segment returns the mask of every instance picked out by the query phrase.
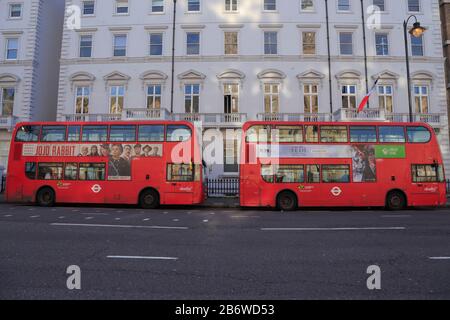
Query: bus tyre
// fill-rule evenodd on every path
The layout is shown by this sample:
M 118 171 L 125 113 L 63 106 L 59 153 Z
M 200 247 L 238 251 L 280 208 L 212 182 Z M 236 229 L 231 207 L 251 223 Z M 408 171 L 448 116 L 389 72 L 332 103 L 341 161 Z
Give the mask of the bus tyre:
M 55 203 L 55 193 L 53 189 L 49 187 L 45 187 L 41 189 L 37 193 L 36 197 L 36 201 L 39 206 L 44 207 L 52 207 Z
M 158 207 L 159 205 L 159 197 L 158 193 L 154 190 L 149 189 L 143 191 L 140 196 L 139 203 L 142 209 L 154 209 Z
M 297 199 L 296 195 L 292 192 L 288 191 L 283 191 L 278 195 L 277 200 L 277 207 L 279 210 L 286 211 L 292 211 L 296 209 L 297 207 Z
M 388 193 L 386 200 L 386 207 L 387 209 L 392 211 L 405 209 L 406 205 L 406 199 L 405 195 L 401 192 L 397 191 L 392 191 Z

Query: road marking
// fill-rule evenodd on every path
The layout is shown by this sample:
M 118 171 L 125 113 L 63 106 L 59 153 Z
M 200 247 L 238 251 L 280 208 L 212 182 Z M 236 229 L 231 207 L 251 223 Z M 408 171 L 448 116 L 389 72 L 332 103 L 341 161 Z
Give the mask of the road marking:
M 215 215 L 215 212 L 211 212 L 208 214 L 212 215 Z
M 65 216 L 60 216 L 59 219 L 61 219 L 65 218 Z
M 111 256 L 107 256 L 107 258 L 116 259 L 137 259 L 154 260 L 178 260 L 178 258 L 176 257 L 162 257 L 144 256 L 113 256 L 109 255 Z
M 85 220 L 89 220 L 93 219 L 93 217 L 86 217 Z
M 41 216 L 38 215 L 33 215 L 35 216 L 30 216 L 30 218 L 37 218 Z
M 450 257 L 429 257 L 429 259 L 434 260 L 450 260 Z
M 205 223 L 207 223 L 209 221 L 206 219 L 202 221 Z
M 72 212 L 79 212 L 81 210 L 72 210 Z
M 252 216 L 238 215 L 234 215 L 230 217 L 233 218 L 260 218 L 260 216 Z
M 143 221 L 149 221 L 150 219 L 151 218 L 147 218 L 143 219 Z
M 121 218 L 115 218 L 116 222 L 117 221 L 121 220 Z
M 138 228 L 147 229 L 167 229 L 182 230 L 186 230 L 190 228 L 186 227 L 180 227 L 160 226 L 149 226 L 129 225 L 113 225 L 93 224 L 86 224 L 66 223 L 52 223 L 49 225 L 56 226 L 68 226 L 89 227 L 100 227 L 121 228 L 135 228 L 140 229 Z
M 386 218 L 404 218 L 411 217 L 411 215 L 384 215 L 381 217 Z
M 12 217 L 12 215 L 11 215 L 7 214 L 9 215 L 4 215 L 4 217 Z
M 100 215 L 104 215 L 105 216 L 109 214 L 105 213 L 99 213 L 95 212 L 97 213 L 79 213 L 82 215 L 90 215 L 88 216 L 95 215 L 93 216 L 98 215 L 96 216 Z
M 163 214 L 168 214 L 170 212 L 165 211 L 167 212 L 163 212 Z
M 404 230 L 407 228 L 403 227 L 363 227 L 359 228 L 261 228 L 262 231 L 350 231 L 369 230 Z
M 173 219 L 174 222 L 179 222 L 179 219 Z

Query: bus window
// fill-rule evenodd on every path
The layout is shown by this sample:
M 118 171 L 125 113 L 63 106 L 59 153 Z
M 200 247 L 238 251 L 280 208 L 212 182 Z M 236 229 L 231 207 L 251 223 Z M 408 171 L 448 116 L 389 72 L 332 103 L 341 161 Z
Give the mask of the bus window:
M 77 163 L 68 163 L 65 165 L 64 178 L 66 180 L 77 180 L 77 175 L 78 167 Z
M 307 176 L 306 176 L 308 184 L 309 183 L 319 183 L 320 181 L 320 166 L 318 165 L 307 165 L 306 168 Z
M 284 142 L 288 143 L 293 142 L 303 142 L 303 130 L 302 126 L 276 126 L 272 134 L 273 136 L 274 142 L 278 142 L 282 143 Z
M 140 125 L 139 128 L 138 138 L 139 142 L 160 142 L 164 141 L 164 126 L 162 125 Z
M 398 126 L 380 126 L 379 129 L 379 141 L 383 143 L 385 142 L 394 143 L 403 143 L 407 140 L 405 138 L 404 127 Z
M 430 164 L 432 165 L 412 165 L 412 172 L 413 182 L 418 182 L 416 183 L 425 182 L 443 182 L 445 181 L 443 171 L 443 169 L 441 165 L 436 165 Z
M 110 141 L 113 142 L 132 142 L 136 141 L 136 126 L 129 125 L 123 126 L 117 126 L 113 125 L 110 129 Z
M 63 163 L 39 163 L 38 166 L 38 179 L 41 180 L 62 180 L 63 172 Z
M 77 142 L 80 140 L 81 126 L 68 126 L 68 136 L 67 141 L 72 142 Z
M 246 131 L 246 142 L 256 143 L 260 142 L 261 143 L 265 143 L 269 141 L 269 130 L 267 126 L 260 125 L 256 125 L 251 127 Z
M 431 134 L 427 128 L 422 126 L 417 126 L 419 127 L 407 127 L 407 130 L 408 142 L 413 143 L 426 143 L 430 141 L 431 139 Z
M 193 173 L 193 165 L 191 164 L 167 164 L 167 181 L 178 181 L 182 182 L 193 181 L 194 176 Z
M 106 167 L 104 163 L 80 163 L 79 172 L 79 180 L 86 181 L 100 181 L 105 180 L 106 172 Z
M 175 142 L 186 141 L 190 139 L 191 135 L 191 130 L 188 126 L 182 125 L 168 125 L 167 128 L 167 139 L 165 139 L 169 142 Z
M 322 143 L 344 143 L 348 142 L 348 138 L 347 127 L 345 126 L 321 126 L 320 130 L 321 140 Z
M 25 165 L 25 175 L 28 179 L 32 179 L 32 180 L 36 179 L 36 163 L 34 162 L 27 162 Z
M 82 137 L 82 141 L 85 142 L 106 142 L 107 140 L 107 133 L 108 129 L 107 126 L 83 126 Z
M 349 165 L 323 165 L 322 168 L 322 182 L 327 183 L 349 183 L 350 181 L 350 169 Z
M 66 139 L 66 126 L 43 126 L 42 129 L 41 137 L 40 141 L 45 142 L 64 142 Z
M 40 126 L 21 126 L 17 131 L 15 139 L 16 142 L 36 142 L 38 141 L 41 128 Z
M 308 125 L 310 126 L 305 126 L 305 141 L 309 143 L 317 143 L 319 142 L 319 138 L 318 131 L 319 133 L 318 126 L 316 125 Z
M 269 183 L 273 183 L 274 181 L 273 165 L 262 165 L 261 168 L 261 175 L 264 181 Z
M 377 143 L 376 127 L 372 126 L 350 126 L 350 141 L 356 143 L 368 143 L 366 142 Z
M 304 181 L 304 166 L 302 165 L 280 165 L 276 167 L 275 168 L 275 182 L 278 183 L 303 183 Z

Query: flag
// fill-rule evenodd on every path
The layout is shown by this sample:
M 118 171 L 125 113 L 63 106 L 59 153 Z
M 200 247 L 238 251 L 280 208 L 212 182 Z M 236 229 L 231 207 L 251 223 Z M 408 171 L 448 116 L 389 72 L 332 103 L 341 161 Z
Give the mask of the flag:
M 376 87 L 379 80 L 379 77 L 375 82 L 372 88 L 371 89 L 363 99 L 360 104 L 358 108 L 358 113 L 362 111 L 365 107 L 366 106 L 368 101 L 369 101 L 370 96 L 376 91 Z

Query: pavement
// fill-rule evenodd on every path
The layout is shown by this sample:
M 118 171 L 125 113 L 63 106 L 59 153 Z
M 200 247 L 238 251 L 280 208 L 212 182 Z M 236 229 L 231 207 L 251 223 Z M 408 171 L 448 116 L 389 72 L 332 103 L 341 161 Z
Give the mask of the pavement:
M 450 299 L 450 209 L 411 209 L 398 212 L 387 212 L 383 210 L 355 209 L 344 210 L 308 209 L 286 213 L 264 209 L 259 210 L 231 208 L 181 207 L 144 210 L 127 206 L 59 206 L 52 208 L 0 203 L 0 299 L 194 299 L 198 300 L 221 299 L 229 300 L 262 299 Z M 69 290 L 67 284 L 71 273 L 66 272 L 69 266 L 79 266 L 81 290 Z M 380 268 L 380 290 L 371 290 L 366 286 L 374 266 Z

